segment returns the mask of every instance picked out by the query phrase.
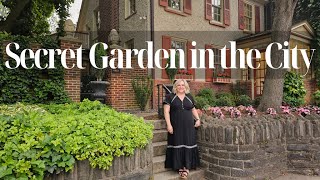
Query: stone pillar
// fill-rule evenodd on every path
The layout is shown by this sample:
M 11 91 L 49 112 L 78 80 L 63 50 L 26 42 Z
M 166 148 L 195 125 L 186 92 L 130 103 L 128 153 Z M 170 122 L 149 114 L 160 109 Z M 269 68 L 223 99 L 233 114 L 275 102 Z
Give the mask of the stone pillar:
M 148 76 L 147 69 L 141 69 L 138 65 L 136 58 L 132 58 L 132 65 L 133 69 L 119 69 L 113 70 L 110 68 L 108 68 L 106 74 L 107 80 L 111 84 L 107 87 L 106 94 L 107 94 L 106 103 L 110 105 L 117 110 L 123 111 L 132 110 L 137 110 L 140 108 L 136 102 L 134 92 L 131 83 L 132 79 L 138 76 Z M 119 36 L 116 30 L 112 30 L 108 38 L 108 42 L 110 50 L 113 49 L 123 49 L 120 45 L 119 47 L 120 40 Z M 124 58 L 124 67 L 126 63 L 126 61 Z M 125 53 L 123 57 L 126 57 Z
M 81 74 L 80 69 L 79 69 L 75 66 L 74 68 L 70 69 L 65 69 L 65 73 L 64 77 L 65 83 L 65 90 L 72 101 L 76 102 L 80 102 L 80 94 L 81 88 L 80 90 L 81 80 Z M 68 33 L 65 37 L 61 37 L 60 40 L 60 48 L 62 51 L 66 49 L 71 49 L 75 51 L 77 49 L 81 46 L 81 41 L 78 39 L 73 37 L 72 34 Z M 76 64 L 77 53 L 75 59 L 71 59 L 69 51 L 68 50 L 67 56 L 66 63 L 67 61 L 67 66 L 71 68 L 72 64 Z M 70 32 L 74 32 L 75 29 L 71 26 L 72 21 L 67 21 L 65 27 L 65 31 Z

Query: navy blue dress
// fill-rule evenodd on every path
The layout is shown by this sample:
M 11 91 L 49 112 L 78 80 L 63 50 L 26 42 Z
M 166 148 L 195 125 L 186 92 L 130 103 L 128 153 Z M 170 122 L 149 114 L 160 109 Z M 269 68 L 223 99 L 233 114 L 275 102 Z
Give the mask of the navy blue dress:
M 175 170 L 182 169 L 184 166 L 188 169 L 194 169 L 201 164 L 200 163 L 198 148 L 196 142 L 196 130 L 194 126 L 194 120 L 192 110 L 194 107 L 194 102 L 193 98 L 190 94 L 186 94 L 185 98 L 182 100 L 175 94 L 172 93 L 167 95 L 163 103 L 170 105 L 170 121 L 173 128 L 173 134 L 168 133 L 168 141 L 166 153 L 165 168 L 171 168 Z

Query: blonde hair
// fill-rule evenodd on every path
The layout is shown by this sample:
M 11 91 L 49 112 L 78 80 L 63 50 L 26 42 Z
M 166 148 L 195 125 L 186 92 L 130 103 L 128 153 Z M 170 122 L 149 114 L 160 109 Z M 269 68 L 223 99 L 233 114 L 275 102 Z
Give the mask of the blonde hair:
M 173 93 L 176 93 L 176 89 L 178 85 L 180 82 L 184 82 L 185 88 L 186 89 L 185 92 L 186 94 L 190 93 L 190 89 L 189 85 L 186 80 L 182 79 L 178 79 L 178 81 L 177 79 L 173 86 Z

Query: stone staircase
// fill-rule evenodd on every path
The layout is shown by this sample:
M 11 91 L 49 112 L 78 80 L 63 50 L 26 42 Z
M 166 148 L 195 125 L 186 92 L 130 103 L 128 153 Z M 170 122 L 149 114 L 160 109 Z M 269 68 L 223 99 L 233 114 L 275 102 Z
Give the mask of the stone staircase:
M 164 119 L 159 119 L 155 120 L 148 120 L 146 121 L 151 121 L 154 125 L 154 137 L 152 143 L 153 141 L 153 168 L 154 180 L 178 180 L 181 178 L 180 177 L 177 172 L 175 172 L 170 169 L 168 169 L 164 168 L 165 155 L 166 151 L 167 141 L 167 136 L 166 123 Z M 196 169 L 198 170 L 191 170 L 189 176 L 188 175 L 188 180 L 204 180 L 204 171 L 200 169 Z

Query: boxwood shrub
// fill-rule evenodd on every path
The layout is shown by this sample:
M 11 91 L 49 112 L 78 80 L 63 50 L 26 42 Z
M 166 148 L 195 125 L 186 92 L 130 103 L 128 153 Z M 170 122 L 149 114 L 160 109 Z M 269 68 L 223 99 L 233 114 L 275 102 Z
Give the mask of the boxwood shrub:
M 92 167 L 97 167 L 107 169 L 112 165 L 112 161 L 115 156 L 132 155 L 135 149 L 143 147 L 147 144 L 152 137 L 153 125 L 145 123 L 143 119 L 129 114 L 120 113 L 98 102 L 91 102 L 87 100 L 80 103 L 57 105 L 28 105 L 20 104 L 0 106 L 0 179 L 42 179 L 49 173 L 71 170 L 76 160 L 81 160 L 88 159 Z

